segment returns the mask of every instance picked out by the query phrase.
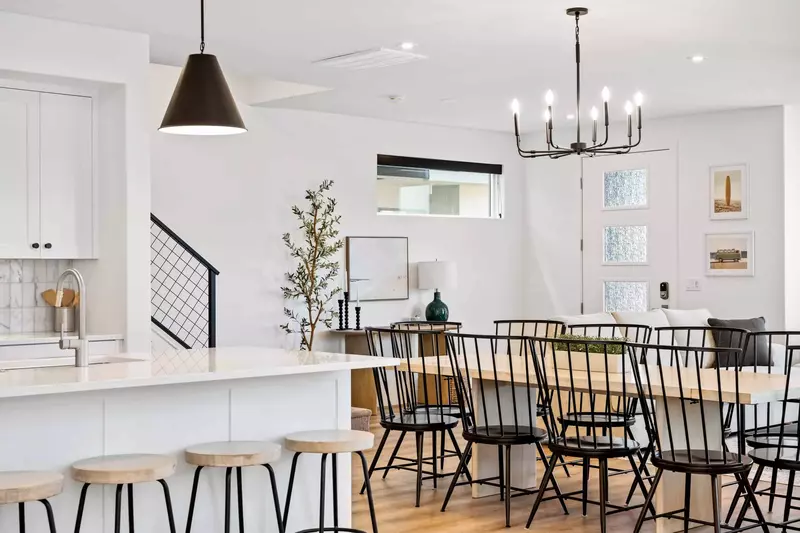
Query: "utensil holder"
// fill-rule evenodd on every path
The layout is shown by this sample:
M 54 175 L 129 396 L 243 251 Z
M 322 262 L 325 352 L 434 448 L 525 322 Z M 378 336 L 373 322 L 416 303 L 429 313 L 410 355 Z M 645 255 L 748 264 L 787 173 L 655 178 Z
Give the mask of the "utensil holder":
M 65 332 L 76 332 L 76 318 L 75 307 L 54 307 L 54 331 L 58 333 L 62 331 L 62 324 Z

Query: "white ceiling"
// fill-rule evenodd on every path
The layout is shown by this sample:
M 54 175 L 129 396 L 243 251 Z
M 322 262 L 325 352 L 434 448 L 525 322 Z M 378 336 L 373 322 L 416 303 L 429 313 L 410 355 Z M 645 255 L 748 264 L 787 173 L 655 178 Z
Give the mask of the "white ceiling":
M 326 87 L 332 90 L 274 101 L 267 105 L 409 121 L 508 131 L 511 126 L 508 104 L 514 96 L 522 100 L 524 129 L 539 128 L 545 90 L 552 87 L 557 97 L 556 119 L 562 121 L 573 111 L 575 87 L 573 21 L 563 13 L 575 0 L 206 0 L 207 52 L 217 54 L 226 72 Z M 800 102 L 800 34 L 795 27 L 800 19 L 800 0 L 584 0 L 591 11 L 581 22 L 584 110 L 600 102 L 599 93 L 604 84 L 612 90 L 612 113 L 621 119 L 624 100 L 640 89 L 646 96 L 645 117 Z M 0 0 L 1 10 L 148 33 L 151 37 L 153 62 L 179 65 L 198 48 L 199 0 Z M 321 67 L 311 62 L 329 56 L 381 46 L 392 47 L 404 41 L 419 43 L 416 52 L 429 56 L 429 60 L 381 69 L 346 71 Z M 697 52 L 708 57 L 707 61 L 697 66 L 686 59 Z M 391 103 L 388 95 L 404 95 L 402 103 Z

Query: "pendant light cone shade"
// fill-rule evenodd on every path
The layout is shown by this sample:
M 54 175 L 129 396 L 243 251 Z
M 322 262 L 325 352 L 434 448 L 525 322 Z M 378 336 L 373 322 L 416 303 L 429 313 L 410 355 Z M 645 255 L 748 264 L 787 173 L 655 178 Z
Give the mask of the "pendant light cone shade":
M 159 130 L 166 133 L 190 135 L 226 135 L 242 133 L 247 131 L 222 71 L 216 56 L 209 54 L 191 54 L 180 76 Z

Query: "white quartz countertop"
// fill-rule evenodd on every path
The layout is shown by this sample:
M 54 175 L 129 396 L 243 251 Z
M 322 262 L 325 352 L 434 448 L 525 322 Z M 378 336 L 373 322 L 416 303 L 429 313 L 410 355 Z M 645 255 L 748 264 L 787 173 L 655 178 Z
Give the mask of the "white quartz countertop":
M 0 347 L 5 346 L 37 345 L 44 344 L 57 344 L 60 339 L 59 333 L 43 332 L 37 333 L 0 334 Z M 110 341 L 123 340 L 125 335 L 119 334 L 98 334 L 96 335 L 87 335 L 88 341 Z M 77 333 L 70 333 L 65 335 L 65 338 L 72 338 L 77 339 Z
M 307 352 L 258 347 L 234 347 L 226 348 L 183 350 L 171 350 L 158 354 L 121 354 L 111 357 L 90 359 L 93 364 L 83 368 L 74 368 L 72 358 L 50 359 L 47 367 L 32 367 L 36 360 L 0 363 L 0 398 L 5 398 L 151 386 L 279 376 L 390 366 L 396 366 L 398 361 L 391 358 L 321 352 Z

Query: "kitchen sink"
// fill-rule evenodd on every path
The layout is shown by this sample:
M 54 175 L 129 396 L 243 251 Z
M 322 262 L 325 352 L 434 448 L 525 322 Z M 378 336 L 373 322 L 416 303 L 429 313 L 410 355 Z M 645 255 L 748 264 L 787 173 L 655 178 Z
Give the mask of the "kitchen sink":
M 15 370 L 44 368 L 57 367 L 66 367 L 75 366 L 75 357 L 56 357 L 54 358 L 38 358 L 22 360 L 0 361 L 0 372 Z M 89 356 L 89 366 L 107 364 L 141 362 L 142 359 L 128 357 L 114 356 Z

